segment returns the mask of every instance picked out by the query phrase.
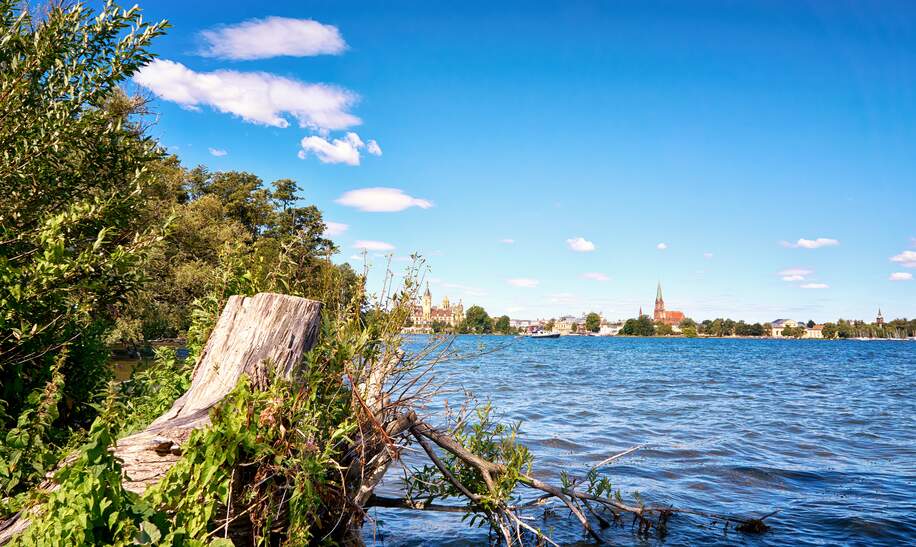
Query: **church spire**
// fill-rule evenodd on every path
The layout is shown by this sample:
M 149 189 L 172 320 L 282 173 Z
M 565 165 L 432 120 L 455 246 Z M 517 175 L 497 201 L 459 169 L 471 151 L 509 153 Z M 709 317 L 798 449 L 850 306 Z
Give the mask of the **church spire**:
M 429 287 L 429 283 L 427 281 L 426 285 L 426 289 L 424 295 L 426 297 L 431 297 L 431 295 Z
M 659 280 L 657 287 L 657 292 L 656 301 L 663 301 L 662 290 Z

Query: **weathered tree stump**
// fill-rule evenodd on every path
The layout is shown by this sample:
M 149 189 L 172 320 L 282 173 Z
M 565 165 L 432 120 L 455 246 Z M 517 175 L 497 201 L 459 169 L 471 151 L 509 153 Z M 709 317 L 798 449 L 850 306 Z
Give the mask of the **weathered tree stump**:
M 303 298 L 271 293 L 260 293 L 252 297 L 233 296 L 229 298 L 195 366 L 190 389 L 176 401 L 171 408 L 142 431 L 119 440 L 114 453 L 123 461 L 124 487 L 140 494 L 149 486 L 159 481 L 180 457 L 181 447 L 193 430 L 209 425 L 209 411 L 235 388 L 243 375 L 247 375 L 255 388 L 265 389 L 274 378 L 296 379 L 303 356 L 315 343 L 320 325 L 321 303 Z M 4 522 L 0 522 L 0 546 L 28 527 L 31 514 L 22 513 Z M 50 483 L 46 488 L 52 491 L 58 487 Z
M 234 389 L 243 375 L 247 375 L 255 388 L 265 389 L 275 377 L 294 379 L 303 355 L 315 343 L 320 323 L 321 303 L 302 298 L 272 293 L 260 293 L 252 297 L 232 296 L 226 304 L 195 367 L 190 389 L 174 403 L 171 409 L 152 422 L 145 430 L 118 440 L 115 453 L 123 462 L 126 489 L 141 493 L 151 484 L 157 482 L 180 457 L 180 447 L 193 431 L 209 424 L 209 411 Z

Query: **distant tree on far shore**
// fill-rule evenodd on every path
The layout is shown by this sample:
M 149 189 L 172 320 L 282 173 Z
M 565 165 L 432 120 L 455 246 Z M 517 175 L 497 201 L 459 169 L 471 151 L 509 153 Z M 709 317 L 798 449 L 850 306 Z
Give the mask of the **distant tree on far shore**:
M 463 333 L 482 334 L 487 334 L 492 332 L 493 328 L 493 324 L 492 320 L 485 310 L 480 306 L 475 305 L 470 307 L 466 312 L 465 318 L 462 323 L 460 331 Z
M 815 321 L 809 319 L 807 323 L 806 324 L 807 328 L 812 328 L 816 325 Z
M 511 330 L 510 323 L 510 318 L 506 315 L 502 315 L 495 321 L 494 325 L 494 329 L 497 333 L 504 334 L 509 334 Z
M 555 324 L 555 319 L 551 319 L 546 322 L 544 326 L 544 330 L 549 332 L 554 330 Z
M 651 336 L 655 335 L 655 327 L 648 316 L 643 315 L 637 319 L 628 319 L 619 333 L 622 335 L 637 336 Z
M 688 338 L 696 338 L 698 335 L 697 330 L 695 325 L 688 325 L 681 328 L 682 335 Z
M 786 337 L 803 338 L 806 332 L 806 328 L 804 325 L 800 325 L 796 327 L 784 327 L 782 331 L 782 336 Z
M 831 322 L 823 324 L 822 332 L 822 336 L 827 339 L 833 339 L 837 337 L 837 325 Z
M 688 328 L 693 328 L 695 335 L 697 331 L 697 323 L 693 319 L 689 318 L 685 318 L 679 323 L 679 327 L 682 331 Z
M 659 336 L 669 336 L 674 334 L 672 326 L 665 323 L 658 322 L 655 326 L 655 334 Z
M 594 312 L 592 312 L 587 315 L 585 323 L 585 327 L 587 331 L 592 332 L 598 332 L 600 329 L 601 318 L 600 315 Z

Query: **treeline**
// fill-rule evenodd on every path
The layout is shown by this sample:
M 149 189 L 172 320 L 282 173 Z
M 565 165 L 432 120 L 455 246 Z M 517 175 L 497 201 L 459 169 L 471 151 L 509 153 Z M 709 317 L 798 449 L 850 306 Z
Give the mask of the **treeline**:
M 457 326 L 452 326 L 442 321 L 437 320 L 432 322 L 430 327 L 433 332 L 438 334 L 442 333 L 463 334 L 516 334 L 518 330 L 510 326 L 510 318 L 506 315 L 494 318 L 490 316 L 483 307 L 475 305 L 468 308 L 465 313 L 465 316 Z
M 916 336 L 916 319 L 908 320 L 904 318 L 891 321 L 884 324 L 870 323 L 840 319 L 836 322 L 827 322 L 822 325 L 822 337 L 826 339 L 871 338 L 902 338 Z M 738 336 L 743 337 L 772 337 L 772 326 L 768 323 L 747 323 L 743 320 L 735 321 L 731 319 L 720 318 L 712 320 L 705 320 L 699 323 L 690 318 L 686 318 L 679 323 L 680 335 L 687 337 L 707 336 L 714 337 Z M 672 326 L 658 322 L 654 322 L 646 315 L 639 317 L 628 319 L 620 331 L 620 335 L 633 336 L 667 336 L 676 334 Z M 815 327 L 815 322 L 811 319 L 805 323 L 800 323 L 795 327 L 784 327 L 781 331 L 781 336 L 788 338 L 801 338 L 806 336 L 808 329 Z

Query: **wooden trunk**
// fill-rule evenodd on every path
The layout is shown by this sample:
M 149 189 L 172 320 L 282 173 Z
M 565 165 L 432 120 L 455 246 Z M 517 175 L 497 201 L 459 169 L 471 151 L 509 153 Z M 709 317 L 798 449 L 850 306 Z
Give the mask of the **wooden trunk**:
M 118 440 L 115 453 L 123 462 L 126 489 L 141 493 L 151 484 L 157 482 L 180 456 L 180 447 L 194 430 L 209 424 L 209 411 L 234 389 L 243 375 L 247 375 L 254 387 L 265 389 L 274 377 L 294 378 L 303 355 L 315 343 L 320 323 L 320 303 L 302 298 L 272 293 L 260 293 L 252 297 L 232 296 L 226 304 L 195 367 L 190 389 L 174 403 L 171 409 L 152 422 L 145 430 Z

